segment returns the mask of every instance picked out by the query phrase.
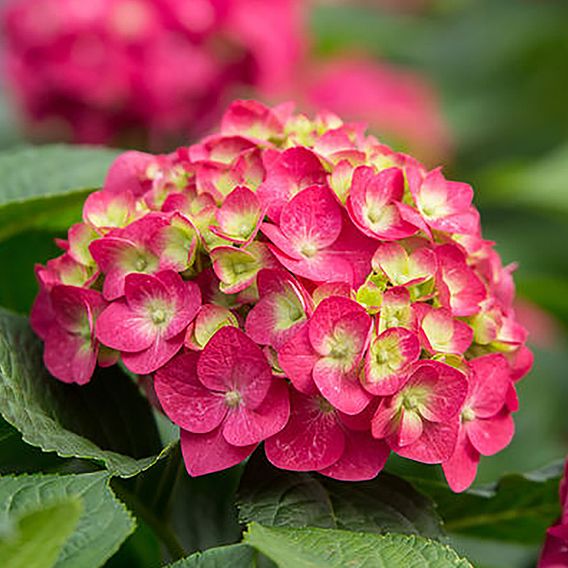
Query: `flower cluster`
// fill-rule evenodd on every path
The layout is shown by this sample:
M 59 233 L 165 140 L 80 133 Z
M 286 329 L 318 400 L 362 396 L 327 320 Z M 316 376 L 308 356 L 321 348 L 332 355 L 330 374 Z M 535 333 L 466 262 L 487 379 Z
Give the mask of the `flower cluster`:
M 564 475 L 560 483 L 560 505 L 562 509 L 561 517 L 557 522 L 547 530 L 545 542 L 538 564 L 538 568 L 561 568 L 568 565 L 568 488 L 567 484 L 568 474 L 568 458 L 564 466 Z
M 408 155 L 393 152 L 358 126 L 343 123 L 337 116 L 322 112 L 312 120 L 286 104 L 272 109 L 253 101 L 235 101 L 225 114 L 219 133 L 165 156 L 126 152 L 112 165 L 102 190 L 91 194 L 84 205 L 83 222 L 71 227 L 61 256 L 36 269 L 41 289 L 32 312 L 32 326 L 45 343 L 45 363 L 55 378 L 82 384 L 89 380 L 95 366 L 121 361 L 132 373 L 151 376 L 162 410 L 181 428 L 181 443 L 188 471 L 194 476 L 230 467 L 246 458 L 262 441 L 269 461 L 283 469 L 316 471 L 341 480 L 373 479 L 392 452 L 424 463 L 441 464 L 451 487 L 458 492 L 472 484 L 481 455 L 492 455 L 508 445 L 514 431 L 512 416 L 518 405 L 514 383 L 532 366 L 524 329 L 517 323 L 512 306 L 514 290 L 510 267 L 504 267 L 491 242 L 483 239 L 470 185 L 446 180 L 439 168 L 430 171 Z
M 302 51 L 302 26 L 299 1 L 295 0 L 94 0 L 83 2 L 68 0 L 9 0 L 3 14 L 6 79 L 34 132 L 59 133 L 78 142 L 119 144 L 135 140 L 161 147 L 172 138 L 193 136 L 206 130 L 214 123 L 225 104 L 244 89 L 254 89 L 256 93 L 268 94 L 289 84 Z

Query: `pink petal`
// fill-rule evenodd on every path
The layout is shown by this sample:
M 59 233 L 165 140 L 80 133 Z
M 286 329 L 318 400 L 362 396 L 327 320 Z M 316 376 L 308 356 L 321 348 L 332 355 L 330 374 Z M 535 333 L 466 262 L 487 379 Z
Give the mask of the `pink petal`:
M 137 197 L 141 196 L 145 192 L 146 188 L 143 183 L 147 169 L 155 160 L 155 156 L 150 154 L 136 151 L 127 151 L 118 156 L 109 169 L 104 186 L 104 191 L 109 193 L 120 194 L 130 192 Z
M 122 352 L 122 359 L 126 367 L 132 372 L 136 374 L 149 374 L 155 371 L 170 360 L 180 349 L 183 346 L 184 336 L 183 332 L 169 339 L 165 339 L 161 336 L 157 336 L 151 345 L 146 350 L 135 352 Z
M 290 419 L 283 430 L 265 442 L 265 448 L 266 456 L 273 465 L 282 469 L 301 471 L 320 470 L 328 467 L 337 462 L 344 452 L 345 444 L 345 436 L 334 412 L 320 396 L 307 396 L 293 390 L 290 392 L 291 404 L 291 412 Z
M 313 378 L 316 385 L 323 396 L 336 408 L 346 414 L 358 414 L 366 407 L 371 400 L 372 396 L 363 389 L 355 373 L 346 373 L 337 362 L 327 356 L 316 362 L 313 372 Z
M 98 291 L 73 286 L 57 285 L 52 289 L 51 296 L 51 301 L 52 307 L 55 313 L 55 318 L 61 327 L 71 332 L 79 332 L 88 330 L 90 326 L 89 317 L 89 312 L 96 316 L 105 307 L 106 303 Z
M 278 271 L 264 270 L 259 273 L 257 281 L 261 298 L 249 313 L 246 320 L 246 333 L 257 343 L 263 345 L 271 345 L 277 350 L 285 344 L 298 330 L 298 326 L 303 324 L 306 320 L 305 305 L 300 291 L 289 281 L 280 279 L 278 283 L 271 281 L 268 285 L 262 280 L 273 277 L 266 274 L 280 273 Z
M 309 322 L 309 336 L 311 343 L 315 350 L 322 355 L 329 355 L 328 343 L 330 335 L 334 332 L 336 326 L 345 318 L 349 318 L 349 323 L 347 331 L 352 331 L 354 340 L 362 350 L 367 340 L 370 329 L 371 320 L 363 307 L 356 302 L 348 298 L 335 296 L 324 299 L 317 307 Z
M 353 283 L 354 279 L 353 270 L 352 266 L 349 261 L 343 258 L 343 254 L 339 254 L 330 249 L 318 250 L 312 255 L 306 258 L 297 259 L 284 254 L 274 247 L 270 245 L 270 249 L 279 262 L 293 274 L 316 282 L 321 282 L 332 281 Z
M 345 431 L 346 442 L 345 449 L 343 454 L 339 460 L 329 467 L 319 471 L 323 475 L 343 481 L 363 481 L 375 478 L 385 465 L 390 453 L 390 449 L 383 441 L 373 439 L 368 432 L 361 432 Z
M 211 432 L 204 434 L 194 434 L 181 429 L 180 437 L 182 453 L 187 471 L 191 476 L 195 477 L 227 469 L 242 462 L 256 449 L 257 445 L 239 447 L 228 444 L 222 434 L 220 427 Z
M 209 433 L 220 425 L 227 413 L 227 407 L 223 395 L 211 392 L 202 385 L 197 376 L 197 355 L 193 353 L 185 353 L 173 359 L 157 371 L 154 378 L 154 389 L 164 411 L 173 422 L 185 430 L 195 433 Z
M 467 437 L 463 428 L 460 428 L 456 445 L 454 452 L 450 458 L 441 465 L 448 484 L 453 491 L 458 493 L 468 489 L 475 479 L 479 462 L 479 452 L 472 446 Z
M 505 403 L 508 390 L 511 384 L 510 372 L 508 364 L 504 356 L 500 354 L 489 354 L 469 361 L 469 365 L 472 370 L 472 375 L 470 378 L 470 394 L 468 398 L 468 406 L 472 407 L 477 417 L 486 418 L 493 416 L 499 412 Z
M 312 376 L 313 368 L 319 357 L 313 349 L 309 340 L 308 326 L 304 325 L 278 352 L 278 361 L 287 378 L 291 381 L 295 388 L 304 393 L 308 394 L 312 394 L 316 392 L 316 388 Z
M 403 407 L 401 410 L 400 420 L 396 434 L 396 442 L 397 446 L 402 447 L 407 446 L 417 441 L 423 433 L 423 421 L 419 414 L 416 411 L 408 410 Z
M 438 284 L 440 288 L 440 300 L 443 306 L 451 310 L 452 314 L 459 317 L 474 315 L 480 311 L 480 303 L 486 298 L 487 294 L 485 286 L 473 270 L 467 265 L 465 256 L 456 245 L 441 245 L 436 251 L 440 270 Z
M 48 370 L 53 376 L 66 383 L 73 383 L 84 384 L 89 381 L 95 369 L 97 355 L 97 351 L 90 341 L 68 332 L 55 323 L 49 330 L 45 339 L 43 359 Z
M 444 422 L 458 415 L 464 403 L 468 389 L 468 385 L 465 375 L 453 367 L 441 362 L 424 360 L 415 364 L 411 377 L 404 387 L 405 390 L 416 388 L 426 391 L 425 401 L 420 407 L 420 413 L 428 420 L 435 422 Z
M 252 100 L 238 100 L 233 102 L 223 116 L 221 124 L 221 133 L 224 135 L 237 135 L 251 137 L 257 139 L 267 140 L 272 137 L 278 137 L 282 132 L 282 125 L 272 110 L 260 103 Z
M 245 405 L 241 405 L 229 411 L 223 429 L 223 434 L 228 443 L 237 446 L 244 446 L 257 443 L 276 434 L 284 428 L 290 416 L 290 407 L 287 384 L 281 379 L 273 378 L 270 388 L 264 400 L 257 409 L 250 409 Z
M 54 321 L 55 317 L 51 301 L 50 295 L 46 288 L 40 285 L 40 289 L 34 301 L 30 315 L 30 324 L 33 330 L 41 339 L 45 340 L 50 328 Z
M 295 195 L 305 188 L 315 185 L 324 185 L 326 181 L 326 172 L 319 158 L 309 149 L 300 146 L 290 148 L 280 153 L 269 163 L 265 164 L 267 171 L 266 178 L 258 189 L 257 194 L 264 205 L 268 207 L 268 214 L 271 219 L 278 222 L 283 208 Z
M 249 409 L 257 409 L 265 399 L 272 382 L 271 369 L 261 349 L 241 331 L 234 327 L 228 326 L 218 330 L 205 347 L 200 357 L 198 365 L 198 375 L 201 382 L 209 389 L 220 392 L 237 391 Z
M 341 210 L 331 192 L 327 187 L 315 186 L 303 190 L 292 199 L 284 208 L 281 215 L 280 226 L 283 234 L 295 244 L 295 248 L 299 250 L 306 243 L 314 246 L 319 249 L 331 245 L 339 236 L 342 225 Z
M 201 292 L 198 285 L 194 282 L 187 282 L 182 279 L 180 275 L 172 271 L 165 271 L 157 274 L 156 278 L 165 285 L 170 301 L 175 305 L 175 314 L 169 325 L 164 336 L 167 339 L 176 335 L 187 328 L 188 324 L 195 318 L 201 306 Z
M 399 427 L 401 417 L 400 414 L 400 410 L 394 402 L 393 397 L 381 399 L 371 423 L 373 437 L 379 439 L 386 438 L 394 435 Z
M 394 452 L 403 457 L 427 464 L 441 463 L 449 459 L 455 448 L 459 426 L 459 420 L 457 417 L 446 423 L 435 423 L 423 420 L 423 433 L 414 443 L 401 447 L 396 444 L 390 437 L 386 439 Z
M 384 293 L 379 315 L 379 333 L 383 332 L 387 329 L 393 327 L 403 327 L 412 330 L 415 326 L 415 315 L 411 307 L 410 294 L 407 288 L 401 287 L 394 287 L 389 289 Z
M 408 366 L 418 360 L 421 351 L 419 342 L 415 333 L 400 327 L 394 327 L 386 330 L 373 341 L 366 355 L 364 379 L 363 384 L 366 390 L 372 394 L 382 396 L 389 396 L 397 392 L 404 384 L 409 377 Z
M 489 456 L 497 453 L 506 447 L 511 441 L 513 437 L 515 428 L 512 416 L 508 410 L 505 409 L 497 415 L 487 419 L 476 419 L 465 423 L 465 428 L 470 441 L 475 448 L 483 455 Z
M 116 300 L 103 311 L 96 322 L 96 335 L 98 340 L 106 346 L 124 352 L 140 352 L 150 347 L 155 340 L 157 333 L 155 328 L 148 324 L 147 318 L 133 312 L 124 300 Z

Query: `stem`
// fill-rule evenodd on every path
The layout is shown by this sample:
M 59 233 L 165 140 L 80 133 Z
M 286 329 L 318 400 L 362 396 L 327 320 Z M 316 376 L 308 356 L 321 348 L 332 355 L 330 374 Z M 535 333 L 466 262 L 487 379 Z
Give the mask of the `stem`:
M 151 527 L 167 549 L 174 561 L 186 556 L 186 552 L 168 522 L 158 517 L 154 512 L 141 502 L 139 498 L 127 489 L 119 480 L 115 478 L 112 485 L 115 492 L 120 499 L 126 503 L 129 508 L 149 526 Z

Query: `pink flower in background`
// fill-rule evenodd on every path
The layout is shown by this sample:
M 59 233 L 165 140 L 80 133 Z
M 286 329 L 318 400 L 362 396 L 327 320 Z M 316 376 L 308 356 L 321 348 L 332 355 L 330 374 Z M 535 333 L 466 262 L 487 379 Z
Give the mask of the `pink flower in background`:
M 562 510 L 561 516 L 557 523 L 548 529 L 543 549 L 538 564 L 538 568 L 563 568 L 568 565 L 568 489 L 567 485 L 568 471 L 568 459 L 564 467 L 564 475 L 560 483 L 559 494 L 560 492 L 560 503 Z
M 173 142 L 194 138 L 208 131 L 219 117 L 221 109 L 230 99 L 250 93 L 273 102 L 295 97 L 306 110 L 326 109 L 350 120 L 369 123 L 374 132 L 413 151 L 430 163 L 450 154 L 449 129 L 441 113 L 434 87 L 417 72 L 361 56 L 321 61 L 309 52 L 313 40 L 308 32 L 311 4 L 297 0 L 194 0 L 185 3 L 171 0 L 97 0 L 82 8 L 70 0 L 9 0 L 2 17 L 6 40 L 4 66 L 9 89 L 33 137 L 162 149 L 170 147 Z
M 3 24 L 6 40 L 5 66 L 9 85 L 32 131 L 71 139 L 78 142 L 126 144 L 135 141 L 161 147 L 169 140 L 203 133 L 217 119 L 224 104 L 240 92 L 253 89 L 258 93 L 272 94 L 276 91 L 288 90 L 304 46 L 301 3 L 296 0 L 194 0 L 187 2 L 172 0 L 93 0 L 81 5 L 71 0 L 10 0 L 4 11 Z
M 96 367 L 121 361 L 133 374 L 151 375 L 160 407 L 181 430 L 181 445 L 188 473 L 201 476 L 240 463 L 262 443 L 269 461 L 283 469 L 318 472 L 340 480 L 369 480 L 381 471 L 391 451 L 419 462 L 442 464 L 451 489 L 462 491 L 473 482 L 480 456 L 491 455 L 507 446 L 513 434 L 512 413 L 519 408 L 515 385 L 532 367 L 532 355 L 525 345 L 527 333 L 515 316 L 512 266 L 504 267 L 491 242 L 483 240 L 470 186 L 447 180 L 438 169 L 431 172 L 411 157 L 393 152 L 357 125 L 349 125 L 327 112 L 310 119 L 286 104 L 271 109 L 256 101 L 235 101 L 224 116 L 220 131 L 189 147 L 161 156 L 127 151 L 111 167 L 103 188 L 91 194 L 84 204 L 83 221 L 70 227 L 67 239 L 57 240 L 62 255 L 35 269 L 40 289 L 32 314 L 32 326 L 44 343 L 44 358 L 49 371 L 61 381 L 86 383 Z
M 349 120 L 367 123 L 375 133 L 397 143 L 405 145 L 409 150 L 428 162 L 434 162 L 450 153 L 450 139 L 449 130 L 441 111 L 434 88 L 426 79 L 415 72 L 394 66 L 386 62 L 378 62 L 368 58 L 355 56 L 351 58 L 332 60 L 313 67 L 307 75 L 308 85 L 304 93 L 298 93 L 305 98 L 307 106 L 311 108 L 325 108 Z

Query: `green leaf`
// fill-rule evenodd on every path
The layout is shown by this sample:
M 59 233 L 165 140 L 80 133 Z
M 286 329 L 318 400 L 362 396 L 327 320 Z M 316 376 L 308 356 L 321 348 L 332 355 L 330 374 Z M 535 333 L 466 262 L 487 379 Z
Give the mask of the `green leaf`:
M 57 568 L 95 568 L 101 565 L 116 552 L 121 544 L 135 528 L 135 522 L 123 504 L 116 499 L 108 486 L 109 474 L 104 472 L 76 475 L 37 475 L 0 478 L 0 517 L 16 518 L 62 500 L 71 499 L 80 501 L 83 508 L 76 529 L 63 545 L 56 564 Z
M 412 479 L 413 485 L 433 498 L 444 521 L 446 531 L 484 538 L 523 543 L 542 543 L 546 529 L 560 516 L 560 507 L 558 493 L 558 485 L 563 469 L 563 463 L 559 462 L 545 469 L 523 475 L 506 475 L 497 484 L 484 489 L 470 490 L 460 494 L 453 494 L 445 483 L 427 479 Z
M 237 544 L 233 545 L 209 549 L 202 552 L 198 552 L 186 558 L 180 560 L 168 566 L 167 568 L 253 568 L 257 567 L 256 560 L 257 553 L 254 549 L 244 544 Z
M 13 533 L 0 539 L 0 556 L 4 568 L 51 568 L 55 563 L 65 542 L 75 529 L 80 517 L 82 508 L 80 500 L 71 498 L 56 504 L 22 515 L 13 529 Z
M 80 220 L 80 213 L 82 204 L 89 191 L 102 185 L 107 171 L 112 162 L 119 153 L 115 150 L 99 147 L 60 145 L 33 146 L 25 147 L 0 153 L 0 239 L 4 239 L 25 229 L 32 227 L 64 228 L 74 221 Z
M 472 568 L 471 564 L 446 545 L 414 535 L 387 534 L 380 535 L 339 530 L 315 528 L 294 529 L 265 527 L 252 522 L 244 536 L 244 541 L 258 550 L 275 562 L 281 568 L 357 568 Z
M 0 309 L 0 414 L 21 433 L 24 441 L 45 451 L 53 451 L 62 457 L 73 457 L 94 460 L 101 463 L 114 475 L 125 477 L 133 476 L 150 467 L 169 451 L 169 446 L 162 449 L 150 406 L 136 386 L 117 366 L 107 369 L 99 369 L 90 383 L 86 386 L 66 385 L 50 376 L 43 366 L 41 342 L 34 336 L 25 318 Z
M 57 247 L 54 241 L 55 237 L 65 237 L 64 232 L 56 233 L 44 231 L 26 231 L 5 240 L 0 240 L 0 266 L 6 267 L 9 272 L 10 277 L 0 278 L 0 305 L 4 307 L 20 313 L 28 313 L 38 291 L 38 287 L 34 268 L 36 264 L 45 264 L 48 260 L 60 255 L 62 251 Z
M 375 480 L 357 483 L 342 483 L 317 474 L 289 472 L 274 468 L 263 459 L 253 457 L 247 465 L 238 493 L 238 504 L 240 521 L 245 523 L 255 521 L 267 526 L 284 527 L 299 527 L 310 526 L 378 533 L 391 532 L 420 535 L 435 538 L 442 536 L 441 521 L 429 499 L 416 491 L 404 480 L 383 472 Z

